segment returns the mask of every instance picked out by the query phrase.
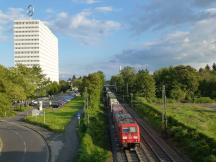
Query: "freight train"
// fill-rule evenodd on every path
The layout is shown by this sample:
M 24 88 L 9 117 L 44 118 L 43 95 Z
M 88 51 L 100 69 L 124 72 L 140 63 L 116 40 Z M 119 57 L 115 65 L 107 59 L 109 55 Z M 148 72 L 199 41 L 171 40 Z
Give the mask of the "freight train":
M 137 123 L 133 118 L 118 101 L 114 93 L 113 93 L 108 89 L 110 88 L 106 88 L 106 98 L 107 104 L 111 111 L 114 125 L 116 131 L 122 148 L 129 149 L 135 148 L 135 147 L 140 145 L 140 129 L 138 124 Z

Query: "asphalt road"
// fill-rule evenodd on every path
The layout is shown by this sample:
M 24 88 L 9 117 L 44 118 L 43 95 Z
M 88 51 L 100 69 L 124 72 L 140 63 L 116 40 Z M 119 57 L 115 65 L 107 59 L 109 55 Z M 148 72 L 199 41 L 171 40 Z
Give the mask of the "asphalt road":
M 0 137 L 2 140 L 3 144 L 3 148 L 0 157 L 0 162 L 48 162 L 49 156 L 49 151 L 47 145 L 42 137 L 38 134 L 32 130 L 27 128 L 11 122 L 1 121 L 0 124 Z

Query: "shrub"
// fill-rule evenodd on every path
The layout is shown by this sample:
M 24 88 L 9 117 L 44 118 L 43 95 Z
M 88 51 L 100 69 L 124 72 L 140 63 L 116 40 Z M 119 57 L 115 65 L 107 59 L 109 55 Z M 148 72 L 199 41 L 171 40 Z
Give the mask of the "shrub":
M 179 101 L 185 99 L 186 94 L 184 90 L 183 90 L 178 86 L 175 87 L 171 90 L 170 95 L 171 98 L 176 100 Z
M 209 97 L 201 97 L 199 98 L 195 98 L 194 102 L 197 103 L 212 103 L 215 101 L 213 100 Z
M 7 95 L 3 93 L 0 93 L 0 116 L 4 116 L 9 114 L 7 113 L 11 113 L 13 111 L 9 108 L 11 108 L 11 102 L 9 100 Z

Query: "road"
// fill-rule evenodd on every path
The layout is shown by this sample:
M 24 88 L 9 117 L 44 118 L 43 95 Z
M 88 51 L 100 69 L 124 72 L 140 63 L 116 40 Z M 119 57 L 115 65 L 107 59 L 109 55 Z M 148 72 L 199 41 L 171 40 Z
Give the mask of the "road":
M 3 145 L 3 146 L 0 158 L 0 162 L 48 162 L 49 156 L 49 151 L 47 145 L 42 137 L 38 134 L 32 130 L 12 122 L 1 121 L 0 124 L 0 138 L 2 139 Z

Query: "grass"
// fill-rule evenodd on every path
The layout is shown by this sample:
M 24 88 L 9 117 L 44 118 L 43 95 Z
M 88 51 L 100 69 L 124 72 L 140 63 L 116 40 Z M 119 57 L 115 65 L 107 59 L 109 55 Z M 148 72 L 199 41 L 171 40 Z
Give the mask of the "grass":
M 107 118 L 105 114 L 104 107 L 102 105 L 97 108 L 99 109 L 94 110 L 94 116 L 90 117 L 90 123 L 86 124 L 84 119 L 81 120 L 81 123 L 79 131 L 80 136 L 81 140 L 81 143 L 78 157 L 77 158 L 77 162 L 87 162 L 85 161 L 92 162 L 106 162 L 111 161 L 110 159 L 112 156 L 111 152 L 109 148 L 109 144 L 108 127 Z
M 197 161 L 216 162 L 216 124 L 216 113 L 215 109 L 209 107 L 213 105 L 207 104 L 171 103 L 167 103 L 168 124 L 168 128 L 167 132 L 170 138 L 176 145 L 179 149 L 184 151 L 193 161 Z M 141 117 L 147 118 L 152 125 L 160 130 L 161 124 L 161 120 L 162 104 L 158 103 L 147 103 L 141 98 L 137 98 L 134 104 L 134 109 L 138 112 Z
M 63 107 L 55 109 L 49 108 L 45 109 L 45 124 L 44 121 L 44 117 L 43 115 L 39 116 L 30 116 L 26 117 L 25 121 L 26 121 L 33 124 L 39 125 L 48 129 L 55 132 L 63 132 L 65 128 L 69 123 L 71 119 L 71 117 L 75 115 L 80 109 L 83 105 L 83 99 L 80 97 L 76 97 L 76 98 L 72 100 L 63 106 Z
M 215 110 L 211 108 L 198 104 L 182 103 L 168 103 L 167 106 L 167 112 L 168 116 L 172 116 L 174 118 L 178 121 L 189 127 L 193 128 L 206 135 L 216 140 L 216 108 Z M 158 104 L 151 104 L 159 111 L 163 110 L 162 109 L 162 106 Z
M 19 112 L 23 112 L 28 110 L 33 107 L 29 106 L 19 106 L 21 107 L 18 106 L 13 108 L 12 108 L 5 111 L 2 111 L 1 109 L 0 114 L 0 118 L 4 118 L 16 116 L 17 113 Z
M 0 111 L 0 118 L 4 118 L 11 117 L 16 115 L 16 112 L 11 110 L 7 110 L 9 111 Z
M 28 110 L 32 108 L 31 106 L 18 106 L 14 108 L 14 111 L 17 112 L 23 112 Z

